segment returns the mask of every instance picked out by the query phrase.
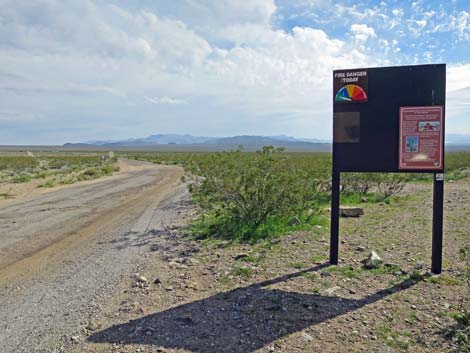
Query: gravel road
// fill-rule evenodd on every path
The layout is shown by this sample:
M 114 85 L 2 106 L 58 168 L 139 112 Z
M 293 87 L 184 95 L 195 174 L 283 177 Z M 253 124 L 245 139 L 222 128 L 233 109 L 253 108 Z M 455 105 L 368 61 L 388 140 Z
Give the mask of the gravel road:
M 80 330 L 113 293 L 122 279 L 138 270 L 147 249 L 145 240 L 156 235 L 159 231 L 180 221 L 182 209 L 188 200 L 188 194 L 181 180 L 183 169 L 175 166 L 162 166 L 143 162 L 120 160 L 124 173 L 103 181 L 61 189 L 0 207 L 0 353 L 27 352 L 64 352 L 70 341 L 80 340 Z

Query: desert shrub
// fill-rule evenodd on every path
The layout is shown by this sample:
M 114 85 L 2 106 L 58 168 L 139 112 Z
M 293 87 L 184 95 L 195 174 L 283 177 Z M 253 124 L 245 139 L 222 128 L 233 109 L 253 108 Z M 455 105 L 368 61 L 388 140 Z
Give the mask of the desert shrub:
M 382 201 L 400 193 L 403 189 L 409 177 L 407 174 L 389 173 L 343 173 L 341 185 L 341 190 L 347 199 L 356 199 L 360 202 L 368 193 L 373 198 L 368 198 L 369 200 Z
M 196 229 L 199 237 L 214 235 L 230 238 L 236 238 L 246 240 L 268 236 L 274 233 L 276 229 L 289 222 L 293 217 L 314 204 L 320 188 L 315 177 L 307 178 L 308 171 L 297 168 L 292 165 L 283 150 L 265 146 L 261 151 L 248 156 L 239 150 L 234 152 L 212 154 L 211 168 L 205 169 L 203 173 L 203 178 L 191 186 L 191 190 L 195 198 L 206 212 L 202 225 Z M 194 170 L 202 166 L 193 167 Z
M 117 160 L 115 157 L 104 162 L 100 160 L 99 156 L 95 154 L 89 155 L 68 155 L 56 154 L 52 155 L 48 154 L 37 153 L 37 157 L 18 155 L 14 155 L 0 156 L 0 182 L 15 183 L 27 182 L 33 179 L 43 179 L 52 176 L 76 174 L 88 170 L 87 174 L 91 173 L 95 176 L 89 175 L 92 178 L 101 175 L 106 175 L 111 173 L 110 168 Z M 99 173 L 92 173 L 90 169 L 97 169 Z
M 190 187 L 194 199 L 202 208 L 204 216 L 194 229 L 202 236 L 215 235 L 243 239 L 262 237 L 286 230 L 285 225 L 296 215 L 304 225 L 308 220 L 307 214 L 317 218 L 318 210 L 327 206 L 330 202 L 332 157 L 330 153 L 289 153 L 269 147 L 257 153 L 237 151 L 220 153 L 212 152 L 145 152 L 124 154 L 129 158 L 165 164 L 177 164 L 183 166 L 188 173 L 184 181 L 193 181 Z M 380 202 L 400 193 L 408 181 L 432 181 L 432 175 L 428 173 L 404 173 L 396 174 L 374 173 L 341 173 L 342 189 L 341 202 L 349 203 L 370 202 Z M 462 170 L 470 167 L 470 153 L 446 153 L 446 172 Z
M 378 193 L 384 200 L 392 196 L 399 194 L 403 189 L 405 185 L 406 180 L 406 176 L 402 174 L 394 173 L 390 173 L 386 174 L 378 174 L 375 180 L 375 186 Z
M 0 156 L 0 170 L 6 170 L 21 171 L 26 169 L 33 168 L 37 166 L 37 162 L 35 158 L 31 157 L 19 156 Z
M 348 193 L 356 193 L 362 196 L 366 195 L 374 186 L 377 182 L 378 178 L 378 174 L 370 173 L 344 173 L 342 177 L 342 191 Z
M 29 182 L 31 180 L 31 176 L 24 174 L 19 174 L 21 175 L 16 175 L 12 180 L 13 183 L 22 183 Z

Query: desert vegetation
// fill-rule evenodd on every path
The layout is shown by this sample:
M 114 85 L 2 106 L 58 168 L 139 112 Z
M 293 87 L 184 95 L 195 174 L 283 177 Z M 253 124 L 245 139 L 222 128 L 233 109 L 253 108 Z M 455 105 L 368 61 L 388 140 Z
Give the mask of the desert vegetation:
M 450 153 L 446 157 L 444 272 L 440 275 L 430 275 L 432 179 L 430 174 L 399 174 L 343 173 L 341 177 L 341 204 L 363 207 L 363 217 L 341 219 L 340 265 L 328 266 L 331 155 L 327 153 L 288 153 L 281 149 L 266 147 L 257 153 L 240 150 L 220 153 L 119 153 L 123 157 L 162 164 L 183 166 L 185 170 L 125 160 L 120 162 L 138 166 L 122 178 L 80 186 L 78 194 L 74 188 L 64 188 L 48 195 L 46 200 L 39 198 L 7 206 L 2 221 L 9 237 L 14 232 L 34 238 L 41 236 L 61 236 L 65 227 L 76 221 L 94 225 L 88 233 L 101 246 L 109 246 L 109 253 L 92 252 L 98 264 L 124 264 L 119 255 L 128 254 L 128 261 L 137 264 L 119 284 L 129 287 L 112 294 L 114 300 L 105 302 L 103 314 L 89 313 L 91 320 L 73 332 L 64 333 L 68 352 L 95 350 L 97 341 L 104 352 L 136 350 L 138 343 L 150 350 L 159 345 L 169 351 L 194 347 L 194 351 L 208 347 L 199 339 L 215 332 L 214 347 L 242 347 L 254 352 L 251 342 L 260 342 L 259 351 L 314 351 L 337 352 L 344 348 L 354 352 L 390 350 L 401 352 L 469 352 L 469 267 L 468 222 L 470 153 Z M 13 177 L 24 175 L 31 179 L 30 186 L 42 185 L 52 179 L 52 185 L 68 178 L 94 178 L 99 170 L 113 167 L 114 160 L 102 162 L 97 154 L 36 154 L 32 156 L 1 156 L 4 186 L 28 186 L 13 182 Z M 152 226 L 142 233 L 130 232 L 118 222 L 110 224 L 110 214 L 117 220 L 136 219 L 127 223 L 130 230 L 138 222 Z M 89 267 L 84 265 L 80 273 L 69 276 L 80 289 L 85 278 L 90 278 Z M 378 253 L 383 261 L 375 269 L 365 266 L 368 254 Z M 138 189 L 147 200 L 134 199 L 136 180 L 148 181 Z M 234 329 L 230 335 L 217 331 L 221 322 Z M 43 233 L 42 227 L 56 220 L 63 224 Z M 181 330 L 181 316 L 197 331 Z M 190 187 L 191 195 L 183 188 L 174 188 L 180 178 Z M 164 200 L 156 210 L 154 203 L 160 192 Z M 95 267 L 96 278 L 102 278 L 102 265 Z M 154 334 L 137 330 L 144 323 Z M 100 218 L 88 205 L 99 205 Z M 65 267 L 60 254 L 56 266 Z M 141 216 L 157 218 L 142 223 Z M 37 208 L 38 200 L 44 202 L 47 206 Z M 53 207 L 49 206 L 51 198 L 58 201 Z M 91 258 L 83 256 L 83 265 Z M 75 247 L 68 250 L 76 256 Z M 21 243 L 34 245 L 33 240 Z M 57 283 L 60 292 L 64 283 Z
M 287 153 L 281 148 L 265 147 L 257 152 L 245 152 L 241 149 L 236 151 L 216 153 L 149 153 L 129 154 L 128 157 L 158 163 L 183 165 L 189 173 L 191 179 L 190 188 L 194 199 L 202 210 L 201 217 L 193 224 L 192 231 L 197 238 L 215 237 L 250 241 L 254 241 L 285 233 L 288 229 L 301 229 L 328 222 L 327 218 L 322 215 L 328 206 L 330 197 L 331 153 Z M 343 173 L 341 185 L 341 203 L 352 205 L 370 202 L 393 202 L 403 190 L 406 183 L 423 182 L 431 182 L 433 177 L 429 174 Z M 470 177 L 470 152 L 449 153 L 446 157 L 447 180 L 452 181 Z
M 102 161 L 99 154 L 78 155 L 70 154 L 56 154 L 40 153 L 36 156 L 31 153 L 27 155 L 17 153 L 13 155 L 7 154 L 0 155 L 0 183 L 7 184 L 17 184 L 37 180 L 41 181 L 36 187 L 51 187 L 58 184 L 71 184 L 78 181 L 94 179 L 105 175 L 109 175 L 118 169 L 116 158 L 108 158 Z

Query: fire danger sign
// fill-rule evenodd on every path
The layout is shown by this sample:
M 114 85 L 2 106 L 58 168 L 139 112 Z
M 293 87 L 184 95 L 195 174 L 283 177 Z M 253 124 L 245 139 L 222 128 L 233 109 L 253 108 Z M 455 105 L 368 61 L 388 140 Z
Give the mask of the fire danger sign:
M 340 70 L 334 71 L 334 103 L 363 103 L 368 101 L 368 71 L 365 69 L 356 69 L 354 70 Z

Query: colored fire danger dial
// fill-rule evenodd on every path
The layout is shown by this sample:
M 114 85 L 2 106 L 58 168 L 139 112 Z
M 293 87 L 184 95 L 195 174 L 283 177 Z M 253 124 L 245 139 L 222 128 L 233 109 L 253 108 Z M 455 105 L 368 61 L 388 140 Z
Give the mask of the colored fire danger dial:
M 349 84 L 339 89 L 339 90 L 336 95 L 335 100 L 337 102 L 362 102 L 367 101 L 367 96 L 364 90 L 364 89 L 357 85 Z

